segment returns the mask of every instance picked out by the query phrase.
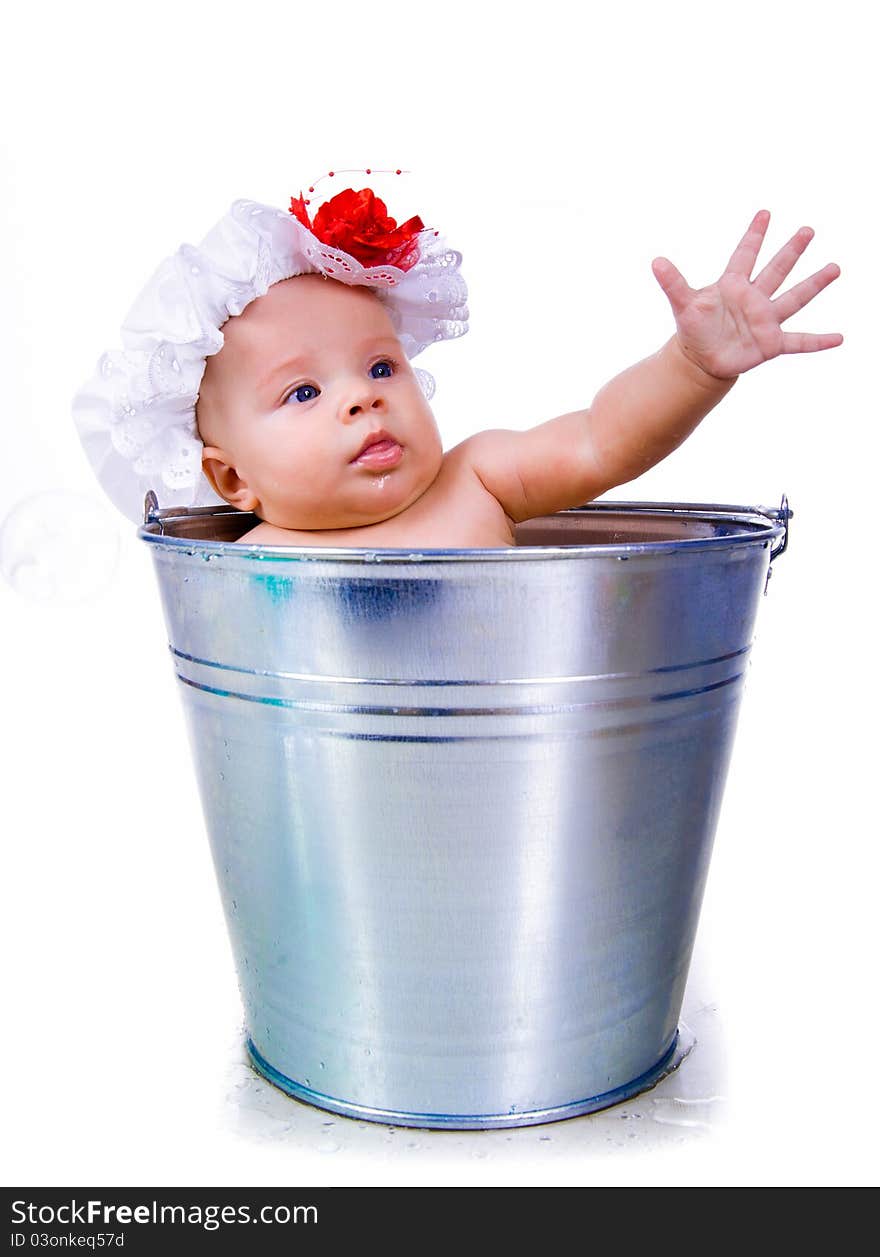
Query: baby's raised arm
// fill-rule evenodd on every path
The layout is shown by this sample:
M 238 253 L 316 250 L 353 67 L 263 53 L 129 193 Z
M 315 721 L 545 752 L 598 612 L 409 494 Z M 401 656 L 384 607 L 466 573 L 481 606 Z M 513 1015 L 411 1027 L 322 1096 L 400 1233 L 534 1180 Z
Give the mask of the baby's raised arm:
M 580 505 L 642 474 L 676 449 L 731 388 L 739 375 L 780 354 L 813 352 L 841 345 L 841 334 L 783 333 L 781 325 L 841 274 L 839 267 L 832 263 L 773 300 L 775 293 L 813 237 L 811 228 L 801 228 L 755 278 L 750 278 L 769 223 L 769 212 L 758 212 L 716 284 L 693 291 L 676 268 L 665 257 L 654 260 L 654 274 L 669 299 L 676 322 L 676 333 L 660 351 L 624 371 L 601 389 L 589 409 L 566 414 L 525 432 L 491 430 L 477 434 L 469 443 L 472 465 L 483 483 L 516 522 Z

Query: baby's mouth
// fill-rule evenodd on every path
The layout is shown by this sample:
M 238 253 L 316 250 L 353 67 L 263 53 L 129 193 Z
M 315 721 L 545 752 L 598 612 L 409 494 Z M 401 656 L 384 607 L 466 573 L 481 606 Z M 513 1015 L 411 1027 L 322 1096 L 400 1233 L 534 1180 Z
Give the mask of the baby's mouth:
M 395 466 L 402 456 L 403 450 L 399 443 L 389 434 L 382 430 L 369 434 L 359 452 L 351 462 L 369 466 L 384 467 Z

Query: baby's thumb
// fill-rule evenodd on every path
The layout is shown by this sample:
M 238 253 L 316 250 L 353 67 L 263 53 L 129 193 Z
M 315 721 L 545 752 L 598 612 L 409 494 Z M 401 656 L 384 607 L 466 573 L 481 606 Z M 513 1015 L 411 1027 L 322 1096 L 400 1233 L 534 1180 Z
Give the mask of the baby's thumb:
M 653 260 L 652 267 L 654 275 L 670 302 L 675 314 L 686 305 L 691 292 L 690 288 L 684 278 L 671 261 L 664 257 L 658 257 Z

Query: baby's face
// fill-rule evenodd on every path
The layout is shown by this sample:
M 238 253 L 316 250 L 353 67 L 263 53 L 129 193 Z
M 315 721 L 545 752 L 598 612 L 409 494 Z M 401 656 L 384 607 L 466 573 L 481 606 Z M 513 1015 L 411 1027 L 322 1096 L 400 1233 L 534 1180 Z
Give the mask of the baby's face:
M 312 530 L 354 527 L 382 521 L 405 510 L 424 493 L 439 473 L 443 455 L 438 427 L 380 300 L 368 290 L 310 274 L 277 283 L 223 326 L 224 347 L 207 361 L 195 414 L 204 445 L 203 466 L 215 489 L 231 504 L 281 528 Z M 359 459 L 365 441 L 380 429 L 397 443 L 375 453 Z

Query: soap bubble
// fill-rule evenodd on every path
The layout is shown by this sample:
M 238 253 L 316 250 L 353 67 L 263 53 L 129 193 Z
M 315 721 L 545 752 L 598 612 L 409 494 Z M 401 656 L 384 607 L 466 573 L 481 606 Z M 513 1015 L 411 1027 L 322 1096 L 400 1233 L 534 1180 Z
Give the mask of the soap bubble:
M 97 597 L 110 585 L 115 573 L 119 556 L 119 531 L 103 510 L 90 497 L 67 491 L 42 491 L 20 501 L 10 510 L 0 526 L 0 573 L 15 592 L 32 601 L 43 603 L 78 603 Z
M 414 368 L 414 373 L 425 398 L 429 401 L 433 398 L 436 387 L 436 383 L 434 378 L 431 373 L 421 368 Z

